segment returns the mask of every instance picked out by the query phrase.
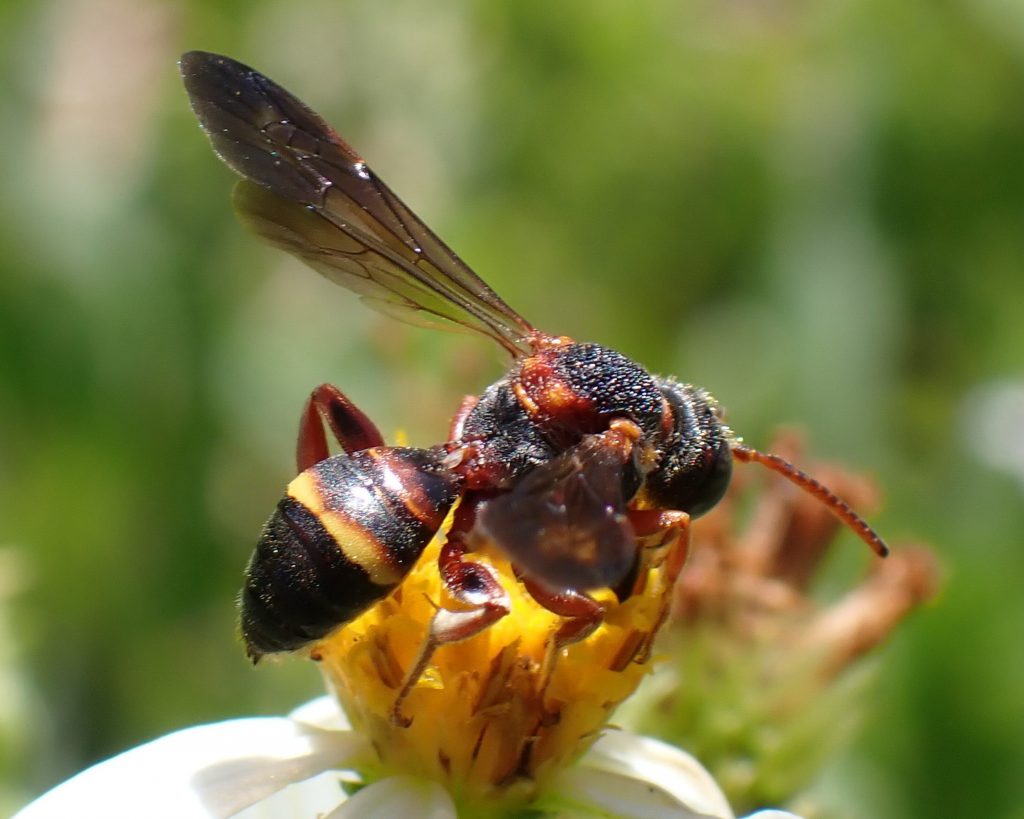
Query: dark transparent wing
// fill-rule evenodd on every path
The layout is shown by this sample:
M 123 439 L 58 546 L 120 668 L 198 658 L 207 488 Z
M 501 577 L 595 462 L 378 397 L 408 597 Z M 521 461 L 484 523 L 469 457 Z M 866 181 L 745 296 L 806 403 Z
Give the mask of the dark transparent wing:
M 411 212 L 329 125 L 293 95 L 254 70 L 224 56 L 190 51 L 181 58 L 180 70 L 194 110 L 220 159 L 246 179 L 236 190 L 236 203 L 242 220 L 266 240 L 289 251 L 332 280 L 360 294 L 372 307 L 408 320 L 440 318 L 488 335 L 516 356 L 529 351 L 532 328 Z
M 478 521 L 484 534 L 492 539 L 524 573 L 555 590 L 568 589 L 580 591 L 618 585 L 635 563 L 637 548 L 635 534 L 626 516 L 626 502 L 623 489 L 624 466 L 621 446 L 610 445 L 606 435 L 588 435 L 580 443 L 526 475 L 507 492 L 487 502 L 481 510 Z

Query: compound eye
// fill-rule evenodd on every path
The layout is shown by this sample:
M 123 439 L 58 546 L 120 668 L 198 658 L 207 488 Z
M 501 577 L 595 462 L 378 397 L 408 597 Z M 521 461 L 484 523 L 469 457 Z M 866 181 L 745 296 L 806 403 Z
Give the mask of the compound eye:
M 670 454 L 666 459 L 661 469 L 649 476 L 645 488 L 648 499 L 661 508 L 683 511 L 695 518 L 707 513 L 721 500 L 729 485 L 732 472 L 732 454 L 728 442 L 723 438 L 697 452 L 681 452 Z
M 694 488 L 693 497 L 688 508 L 682 509 L 695 518 L 709 511 L 721 500 L 728 488 L 731 478 L 733 461 L 731 451 L 727 443 L 723 441 L 711 452 L 709 461 L 702 471 L 702 479 Z

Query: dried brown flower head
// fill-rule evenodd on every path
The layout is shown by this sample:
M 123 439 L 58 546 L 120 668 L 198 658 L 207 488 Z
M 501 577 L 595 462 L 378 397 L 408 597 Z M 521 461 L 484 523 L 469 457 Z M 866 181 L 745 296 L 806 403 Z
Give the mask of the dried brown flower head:
M 743 469 L 719 507 L 695 524 L 689 561 L 675 590 L 672 621 L 663 646 L 671 656 L 623 717 L 642 729 L 688 748 L 707 763 L 735 804 L 744 809 L 790 801 L 807 786 L 829 755 L 844 744 L 855 724 L 868 667 L 857 660 L 884 641 L 910 612 L 935 595 L 939 575 L 936 557 L 924 546 L 898 545 L 886 561 L 873 560 L 862 582 L 833 602 L 822 603 L 814 594 L 815 581 L 843 527 L 817 499 L 782 480 Z M 809 471 L 859 510 L 870 512 L 879 505 L 879 492 L 869 479 L 828 464 L 812 464 Z M 799 436 L 789 431 L 780 435 L 770 448 L 793 461 L 801 462 Z

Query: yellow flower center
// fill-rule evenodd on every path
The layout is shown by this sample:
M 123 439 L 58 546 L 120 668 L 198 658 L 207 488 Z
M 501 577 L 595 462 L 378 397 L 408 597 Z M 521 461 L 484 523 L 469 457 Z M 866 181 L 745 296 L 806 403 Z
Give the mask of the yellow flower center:
M 408 725 L 392 720 L 396 699 L 427 638 L 431 620 L 439 606 L 458 608 L 444 590 L 437 567 L 441 535 L 426 550 L 410 574 L 390 596 L 312 648 L 329 684 L 355 728 L 370 738 L 380 758 L 382 775 L 409 774 L 442 782 L 460 805 L 484 807 L 529 802 L 551 777 L 580 755 L 595 740 L 614 708 L 634 691 L 650 668 L 651 642 L 667 611 L 670 583 L 663 558 L 672 544 L 643 544 L 643 566 L 631 597 L 620 604 L 609 590 L 593 594 L 605 607 L 603 622 L 587 638 L 556 651 L 552 639 L 563 619 L 539 605 L 516 578 L 508 561 L 493 551 L 475 552 L 472 557 L 494 567 L 511 600 L 510 614 L 470 639 L 438 647 L 400 706 Z

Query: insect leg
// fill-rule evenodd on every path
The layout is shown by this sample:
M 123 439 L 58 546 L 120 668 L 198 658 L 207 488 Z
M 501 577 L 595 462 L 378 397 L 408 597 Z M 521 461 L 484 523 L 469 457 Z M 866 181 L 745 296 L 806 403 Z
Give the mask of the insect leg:
M 638 538 L 642 540 L 644 549 L 660 549 L 668 545 L 669 551 L 665 558 L 666 572 L 669 583 L 674 584 L 687 558 L 689 546 L 689 528 L 691 519 L 689 515 L 683 512 L 667 510 L 631 510 L 627 513 L 631 524 Z
M 407 726 L 412 722 L 400 712 L 402 703 L 426 669 L 436 649 L 446 644 L 459 642 L 473 637 L 511 612 L 511 602 L 494 569 L 483 563 L 466 559 L 465 538 L 475 519 L 475 501 L 464 498 L 457 510 L 447 539 L 440 552 L 438 568 L 447 593 L 456 603 L 467 608 L 451 609 L 439 606 L 431 621 L 427 635 L 413 664 L 407 673 L 391 711 L 392 724 Z
M 300 422 L 296 454 L 298 470 L 302 472 L 330 456 L 325 427 L 329 427 L 341 447 L 349 454 L 373 447 L 384 445 L 384 440 L 374 423 L 361 411 L 336 387 L 330 384 L 323 384 L 314 389 L 306 403 Z
M 645 551 L 667 549 L 662 561 L 664 568 L 660 604 L 655 627 L 648 632 L 648 636 L 635 650 L 633 661 L 642 663 L 648 660 L 655 636 L 670 613 L 675 585 L 688 556 L 691 518 L 687 513 L 668 510 L 630 510 L 627 515 Z M 647 572 L 640 571 L 638 582 L 647 582 Z
M 466 395 L 462 400 L 452 420 L 449 430 L 449 441 L 458 441 L 461 439 L 464 425 L 467 417 L 475 407 L 479 401 L 479 397 L 472 395 Z
M 526 589 L 536 602 L 553 613 L 565 618 L 555 631 L 547 645 L 538 683 L 538 693 L 543 694 L 552 676 L 557 659 L 562 649 L 589 636 L 603 622 L 604 606 L 584 592 L 566 589 L 556 592 L 524 575 L 521 579 Z
M 556 650 L 586 638 L 599 626 L 603 618 L 604 606 L 585 593 L 567 589 L 555 592 L 527 577 L 523 577 L 522 582 L 529 593 L 541 606 L 566 619 L 556 631 L 553 641 Z

